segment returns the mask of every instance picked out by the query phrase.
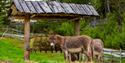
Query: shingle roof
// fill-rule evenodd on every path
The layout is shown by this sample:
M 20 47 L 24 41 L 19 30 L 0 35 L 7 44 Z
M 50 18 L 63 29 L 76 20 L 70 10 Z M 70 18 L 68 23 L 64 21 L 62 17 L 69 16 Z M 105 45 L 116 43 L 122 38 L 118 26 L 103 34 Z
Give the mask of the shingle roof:
M 99 16 L 99 15 L 96 11 L 92 5 L 81 4 L 67 3 L 62 3 L 54 1 L 47 2 L 39 1 L 31 1 L 17 0 L 13 0 L 13 2 L 19 12 L 23 13 L 38 14 L 44 14 L 42 13 L 51 14 L 59 14 L 60 13 L 65 14 L 69 14 L 84 15 L 82 16 L 86 15 L 90 16 L 88 15 L 92 16 L 90 15 L 95 16 Z

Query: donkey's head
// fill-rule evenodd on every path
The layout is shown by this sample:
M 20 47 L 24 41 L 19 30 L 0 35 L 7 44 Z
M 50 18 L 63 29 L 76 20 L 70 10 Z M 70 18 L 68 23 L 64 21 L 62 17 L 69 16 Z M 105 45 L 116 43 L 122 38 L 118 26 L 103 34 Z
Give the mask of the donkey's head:
M 55 35 L 50 35 L 49 38 L 50 46 L 55 46 L 56 42 L 57 44 L 57 39 Z
M 59 35 L 50 35 L 49 38 L 50 45 L 54 47 L 56 45 L 54 44 L 59 44 L 59 46 L 62 42 L 62 39 L 63 37 Z

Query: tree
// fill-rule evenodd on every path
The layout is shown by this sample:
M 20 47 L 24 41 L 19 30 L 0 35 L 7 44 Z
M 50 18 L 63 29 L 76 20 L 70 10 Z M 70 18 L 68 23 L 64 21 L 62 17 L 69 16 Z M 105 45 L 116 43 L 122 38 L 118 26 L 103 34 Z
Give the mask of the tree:
M 122 31 L 122 27 L 123 17 L 122 16 L 125 10 L 125 6 L 124 8 L 125 4 L 125 0 L 110 0 L 110 5 L 112 9 L 111 10 L 116 13 L 118 26 L 118 30 L 121 31 Z
M 8 21 L 7 17 L 7 13 L 9 9 L 11 0 L 3 0 L 1 1 L 0 2 L 0 26 L 2 26 L 6 24 L 8 24 L 8 22 L 6 21 Z

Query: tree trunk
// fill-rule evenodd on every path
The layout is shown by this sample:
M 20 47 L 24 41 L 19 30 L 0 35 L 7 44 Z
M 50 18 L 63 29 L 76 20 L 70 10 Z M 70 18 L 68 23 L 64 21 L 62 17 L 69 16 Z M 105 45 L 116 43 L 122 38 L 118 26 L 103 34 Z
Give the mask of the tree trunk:
M 120 6 L 120 0 L 118 0 L 118 21 L 117 19 L 118 23 L 118 28 L 120 33 L 122 30 L 122 21 L 123 19 L 121 15 L 122 15 L 122 12 Z
M 118 17 L 118 21 L 117 19 L 118 25 L 118 29 L 120 33 L 122 30 L 122 20 L 123 20 L 121 15 L 119 13 Z
M 110 2 L 111 1 L 107 0 L 107 12 L 111 13 L 109 12 L 111 12 L 110 7 Z

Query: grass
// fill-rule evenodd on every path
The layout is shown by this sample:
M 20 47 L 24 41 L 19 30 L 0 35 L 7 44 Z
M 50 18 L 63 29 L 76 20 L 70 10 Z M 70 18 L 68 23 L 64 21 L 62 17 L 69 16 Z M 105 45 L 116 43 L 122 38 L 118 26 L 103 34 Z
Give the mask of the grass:
M 111 55 L 107 54 L 105 54 L 105 57 L 108 57 L 107 59 L 105 58 L 104 61 L 107 62 L 116 63 L 120 63 L 120 57 L 115 57 Z M 125 63 L 125 58 L 121 58 L 121 63 Z M 110 59 L 111 58 L 113 59 Z
M 0 39 L 0 61 L 8 61 L 14 63 L 25 63 L 23 59 L 23 47 L 22 49 L 23 45 L 23 42 L 16 39 L 6 38 L 7 39 L 3 38 L 5 39 Z M 51 54 L 53 53 L 48 52 L 48 53 L 41 52 L 43 53 L 38 52 L 34 53 L 36 52 L 32 52 L 30 57 L 31 61 L 37 62 L 40 63 L 64 63 L 64 61 L 63 54 L 57 53 Z
M 17 39 L 7 38 L 2 38 L 4 39 L 0 39 L 0 62 L 1 63 L 1 61 L 8 61 L 12 63 L 25 63 L 23 59 L 23 55 L 24 51 L 23 49 L 24 45 L 23 41 L 21 41 Z M 49 52 L 47 53 L 41 52 L 43 53 L 39 52 L 34 53 L 36 52 L 32 52 L 30 56 L 30 60 L 38 63 L 64 63 L 64 61 L 63 54 L 59 53 L 53 53 L 53 54 Z M 125 63 L 125 58 L 122 58 L 122 63 Z
M 125 58 L 122 58 L 122 63 L 125 63 Z
M 0 34 L 4 33 L 0 31 Z
M 43 63 L 64 63 L 64 61 L 63 54 L 57 53 L 51 54 L 53 53 L 48 52 L 50 53 L 46 53 L 42 52 L 43 53 L 38 52 L 36 53 L 32 53 L 31 56 L 31 60 L 38 61 L 36 62 Z M 41 56 L 38 56 L 39 55 Z
M 19 48 L 12 44 L 14 43 L 12 43 L 13 41 L 6 39 L 1 39 L 0 42 L 0 60 L 3 61 L 17 62 L 22 62 L 24 60 L 20 58 L 23 58 L 23 55 L 22 57 L 23 53 L 23 49 Z M 8 41 L 7 42 L 7 40 L 8 40 Z

